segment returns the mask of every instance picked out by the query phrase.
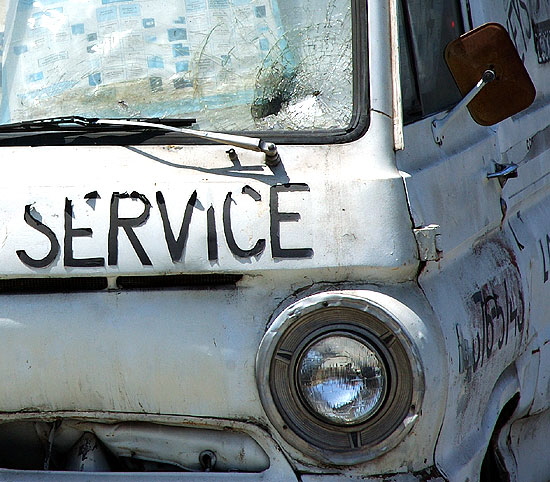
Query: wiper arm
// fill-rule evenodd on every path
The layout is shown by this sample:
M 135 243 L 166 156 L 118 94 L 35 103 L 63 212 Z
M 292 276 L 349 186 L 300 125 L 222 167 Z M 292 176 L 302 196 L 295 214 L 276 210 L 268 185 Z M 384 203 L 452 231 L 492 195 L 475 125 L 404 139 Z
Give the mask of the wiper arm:
M 280 158 L 277 147 L 273 142 L 268 142 L 261 139 L 247 136 L 213 132 L 184 128 L 180 128 L 164 124 L 165 120 L 161 119 L 162 123 L 158 123 L 149 121 L 142 121 L 118 119 L 98 119 L 95 124 L 148 127 L 163 130 L 181 133 L 191 136 L 209 140 L 219 143 L 239 147 L 245 149 L 264 153 L 267 166 L 275 166 L 280 162 Z
M 37 119 L 7 124 L 0 124 L 0 132 L 11 132 L 52 130 L 58 131 L 90 129 L 96 128 L 98 123 L 99 118 L 80 116 L 61 116 L 57 117 Z M 196 123 L 196 119 L 160 118 L 127 118 L 125 119 L 111 119 L 114 121 L 122 120 L 125 121 L 133 121 L 133 125 L 138 125 L 143 128 L 146 123 L 153 123 L 162 122 L 172 126 L 188 127 Z M 112 125 L 118 125 L 115 121 Z
M 209 140 L 220 143 L 264 153 L 267 165 L 272 166 L 277 165 L 280 159 L 276 145 L 272 142 L 267 142 L 261 139 L 247 136 L 197 130 L 185 128 L 195 124 L 197 119 L 163 118 L 115 118 L 117 119 L 77 116 L 60 116 L 56 117 L 37 119 L 8 124 L 0 124 L 0 133 L 9 132 L 54 131 L 72 131 L 93 130 L 105 125 L 112 126 L 117 126 L 122 129 L 130 127 L 149 128 L 180 133 L 191 136 Z

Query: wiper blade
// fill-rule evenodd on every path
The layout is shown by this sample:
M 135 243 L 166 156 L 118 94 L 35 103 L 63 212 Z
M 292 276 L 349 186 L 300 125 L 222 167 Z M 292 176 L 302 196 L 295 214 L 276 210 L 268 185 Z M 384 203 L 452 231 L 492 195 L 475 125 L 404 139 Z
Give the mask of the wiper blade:
M 280 158 L 277 147 L 273 142 L 265 141 L 259 138 L 241 135 L 204 131 L 193 129 L 183 128 L 167 125 L 164 121 L 157 123 L 149 121 L 139 122 L 134 120 L 112 119 L 98 119 L 95 124 L 148 127 L 161 130 L 181 133 L 186 135 L 208 140 L 215 142 L 258 152 L 265 153 L 265 161 L 268 166 L 275 166 L 280 162 Z
M 98 129 L 105 130 L 105 127 L 97 125 L 100 118 L 96 117 L 74 116 L 61 116 L 57 117 L 36 119 L 7 124 L 0 124 L 0 132 L 51 131 L 57 131 Z M 196 123 L 196 119 L 186 118 L 144 118 L 134 117 L 130 118 L 102 119 L 109 121 L 113 121 L 110 125 L 120 130 L 128 130 L 121 126 L 134 126 L 146 128 L 148 123 L 164 123 L 170 126 L 177 127 L 188 127 Z M 117 124 L 118 120 L 125 121 L 131 121 L 131 124 Z
M 154 129 L 168 131 L 209 140 L 215 142 L 264 153 L 266 158 L 266 163 L 271 166 L 278 164 L 280 160 L 277 147 L 273 142 L 268 142 L 261 139 L 247 136 L 197 130 L 187 128 L 196 123 L 196 119 L 186 118 L 103 118 L 79 116 L 61 116 L 57 117 L 37 119 L 8 124 L 0 124 L 0 133 L 45 132 L 72 132 L 105 131 L 107 125 L 111 130 L 126 131 L 137 128 L 141 130 L 146 129 Z

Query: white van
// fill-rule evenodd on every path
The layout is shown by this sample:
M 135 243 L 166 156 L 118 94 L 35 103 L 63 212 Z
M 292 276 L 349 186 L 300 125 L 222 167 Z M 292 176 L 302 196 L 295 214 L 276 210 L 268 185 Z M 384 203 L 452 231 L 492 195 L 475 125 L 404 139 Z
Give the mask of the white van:
M 311 482 L 345 480 L 440 481 L 549 480 L 550 462 L 544 449 L 550 424 L 550 93 L 550 0 L 1 0 L 0 9 L 1 51 L 0 160 L 0 481 L 258 480 Z

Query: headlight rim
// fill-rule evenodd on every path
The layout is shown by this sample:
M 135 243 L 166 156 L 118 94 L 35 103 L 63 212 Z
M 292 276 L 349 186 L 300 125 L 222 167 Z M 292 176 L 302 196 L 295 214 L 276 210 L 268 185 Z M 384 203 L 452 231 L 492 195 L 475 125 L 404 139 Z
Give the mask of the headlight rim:
M 356 290 L 352 291 L 334 291 L 314 294 L 296 302 L 280 312 L 269 326 L 261 342 L 256 359 L 256 376 L 261 400 L 269 419 L 284 440 L 307 457 L 332 465 L 351 465 L 371 460 L 388 451 L 400 442 L 411 429 L 419 416 L 424 390 L 424 382 L 422 365 L 414 342 L 412 338 L 389 309 L 368 297 L 367 292 Z M 358 447 L 354 447 L 342 449 L 315 443 L 301 432 L 299 428 L 290 423 L 288 415 L 274 397 L 270 381 L 275 350 L 284 334 L 292 327 L 311 314 L 330 307 L 349 308 L 377 320 L 385 327 L 388 337 L 398 342 L 410 367 L 411 393 L 407 408 L 382 439 L 366 444 L 360 443 Z M 382 408 L 359 426 L 363 429 L 368 429 L 371 424 L 379 423 L 387 415 L 387 407 L 382 404 Z M 349 434 L 350 439 L 357 435 L 357 426 L 339 426 L 337 431 Z M 324 424 L 318 417 L 314 422 L 326 428 L 329 424 Z M 392 378 L 403 376 L 391 373 Z M 334 323 L 333 327 L 340 324 Z

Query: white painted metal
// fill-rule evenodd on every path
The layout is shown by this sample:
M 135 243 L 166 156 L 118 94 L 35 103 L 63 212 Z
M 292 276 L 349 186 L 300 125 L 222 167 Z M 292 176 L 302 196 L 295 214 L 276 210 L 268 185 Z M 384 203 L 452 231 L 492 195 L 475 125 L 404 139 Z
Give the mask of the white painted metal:
M 548 64 L 538 62 L 534 36 L 529 19 L 537 20 L 537 10 L 549 8 L 526 4 L 517 10 L 507 1 L 470 2 L 474 27 L 489 21 L 499 22 L 508 27 L 538 91 L 538 98 L 530 109 L 489 128 L 478 126 L 465 114 L 457 116 L 449 127 L 442 147 L 416 141 L 429 135 L 432 117 L 405 127 L 405 150 L 398 154 L 398 166 L 403 170 L 415 226 L 437 223 L 440 227 L 439 244 L 444 255 L 438 262 L 428 262 L 418 281 L 439 319 L 444 335 L 449 371 L 449 389 L 444 419 L 436 448 L 436 463 L 441 473 L 450 480 L 477 480 L 498 418 L 505 406 L 519 393 L 519 403 L 507 412 L 510 419 L 501 430 L 498 446 L 512 480 L 542 480 L 548 478 L 548 468 L 544 461 L 536 462 L 540 448 L 533 436 L 533 426 L 541 433 L 546 431 L 548 398 L 546 349 L 548 300 L 546 274 L 547 259 L 546 236 L 548 212 L 548 186 L 546 179 L 549 163 L 546 139 L 548 110 L 547 89 Z M 510 179 L 502 188 L 496 179 L 486 179 L 486 173 L 495 171 L 494 164 L 519 164 L 517 178 Z
M 357 141 L 339 145 L 281 145 L 279 166 L 266 168 L 262 154 L 236 149 L 244 169 L 235 168 L 222 146 L 0 147 L 3 171 L 0 181 L 0 278 L 108 276 L 112 290 L 94 293 L 0 295 L 0 379 L 0 422 L 53 421 L 58 418 L 103 423 L 136 422 L 241 432 L 253 438 L 268 455 L 271 466 L 261 474 L 188 475 L 196 480 L 289 480 L 300 472 L 305 480 L 336 480 L 343 476 L 419 480 L 477 480 L 498 418 L 506 404 L 520 393 L 519 404 L 501 433 L 500 444 L 508 471 L 518 481 L 549 474 L 545 460 L 538 465 L 532 454 L 541 439 L 533 439 L 534 427 L 548 426 L 550 362 L 547 286 L 550 267 L 548 165 L 547 64 L 538 64 L 531 40 L 522 53 L 540 93 L 535 106 L 496 127 L 479 127 L 463 111 L 454 119 L 441 146 L 432 141 L 431 117 L 403 127 L 404 150 L 393 122 L 399 103 L 388 86 L 397 84 L 396 54 L 391 52 L 389 3 L 377 0 L 368 5 L 370 117 L 369 130 Z M 417 351 L 425 385 L 421 410 L 409 432 L 390 450 L 381 450 L 378 458 L 349 467 L 326 465 L 300 452 L 275 430 L 262 406 L 256 381 L 255 357 L 270 323 L 300 300 L 326 292 L 350 293 L 374 302 L 391 312 Z M 121 291 L 116 289 L 116 276 L 181 274 L 225 273 L 244 274 L 235 289 Z M 163 198 L 173 234 L 178 232 L 193 192 L 197 197 L 183 258 L 172 260 L 160 210 Z M 470 5 L 475 25 L 494 20 L 506 24 L 509 1 L 486 0 Z M 52 241 L 25 222 L 25 206 L 33 219 L 49 227 L 60 244 L 52 262 L 41 268 L 23 263 L 17 251 L 39 261 L 52 250 Z M 89 480 L 93 475 L 0 471 L 0 480 Z M 133 229 L 150 263 L 144 263 L 117 220 L 138 218 L 150 206 L 147 219 Z M 265 247 L 256 256 L 240 257 L 232 253 L 224 220 L 224 205 L 229 207 L 231 232 L 237 245 L 246 251 L 264 239 Z M 502 187 L 496 179 L 486 179 L 497 163 L 518 163 L 520 175 Z M 208 208 L 213 208 L 218 256 L 208 258 Z M 104 480 L 152 480 L 137 474 L 107 474 Z M 98 266 L 71 266 L 71 259 L 99 259 Z M 277 250 L 301 249 L 299 257 L 277 256 Z M 297 189 L 276 191 L 272 187 L 291 184 Z M 172 475 L 156 474 L 158 480 L 176 480 Z M 74 230 L 90 228 L 89 235 L 76 235 Z M 285 214 L 299 213 L 288 221 Z
M 417 271 L 417 252 L 402 180 L 393 160 L 392 99 L 386 83 L 391 77 L 386 2 L 370 2 L 369 27 L 373 68 L 370 89 L 373 108 L 368 133 L 356 142 L 326 146 L 279 145 L 282 163 L 270 170 L 264 163 L 262 154 L 235 148 L 243 168 L 236 168 L 222 146 L 19 147 L 2 148 L 5 169 L 0 180 L 3 201 L 0 210 L 2 230 L 1 277 L 107 276 L 115 289 L 117 275 L 236 273 L 245 275 L 234 290 L 110 291 L 94 293 L 2 295 L 0 373 L 5 383 L 0 400 L 1 421 L 39 420 L 43 417 L 80 420 L 93 413 L 95 422 L 135 421 L 190 426 L 201 420 L 204 428 L 215 427 L 248 432 L 268 454 L 271 466 L 260 476 L 268 480 L 289 480 L 289 465 L 280 453 L 280 437 L 273 433 L 259 399 L 254 365 L 257 349 L 273 313 L 287 305 L 296 292 L 323 282 L 358 287 L 367 281 L 399 286 L 400 297 L 421 308 L 414 336 L 427 346 L 427 353 L 439 353 L 438 331 L 413 281 Z M 433 465 L 433 426 L 439 425 L 443 412 L 434 410 L 417 425 L 424 441 L 421 448 L 412 436 L 397 450 L 370 464 L 353 468 L 355 472 L 375 474 Z M 193 212 L 186 249 L 181 261 L 172 261 L 166 241 L 157 192 L 162 193 L 172 231 L 177 237 L 188 201 L 196 190 L 198 201 Z M 151 264 L 144 264 L 121 226 L 114 249 L 111 220 L 140 217 L 150 202 L 149 218 L 132 228 Z M 52 240 L 25 222 L 25 206 L 34 220 L 51 228 L 60 246 L 51 263 L 40 269 L 21 262 L 18 252 L 41 261 L 52 249 Z M 263 238 L 266 248 L 257 256 L 241 258 L 231 253 L 223 223 L 224 206 L 230 192 L 231 229 L 238 247 L 250 249 Z M 310 473 L 341 473 L 341 469 L 308 460 L 289 446 L 284 449 L 292 467 Z M 219 256 L 209 261 L 207 211 L 213 206 Z M 427 371 L 430 401 L 444 384 L 438 365 Z M 313 256 L 285 258 L 273 252 L 276 241 L 282 249 L 311 249 Z M 69 267 L 68 259 L 99 259 L 99 266 Z M 72 252 L 66 233 L 88 227 L 90 236 L 72 236 Z M 301 189 L 274 192 L 272 186 L 292 184 Z M 299 213 L 295 221 L 277 219 L 278 213 Z M 281 239 L 273 240 L 273 222 L 277 222 Z M 249 479 L 257 476 L 224 474 L 228 478 Z M 0 472 L 0 479 L 10 480 L 11 472 Z M 111 208 L 116 197 L 118 210 Z
M 10 161 L 0 181 L 0 185 L 8 200 L 0 212 L 4 248 L 0 254 L 4 276 L 27 275 L 76 275 L 101 274 L 235 271 L 240 273 L 249 271 L 373 265 L 379 268 L 380 277 L 413 277 L 415 249 L 412 235 L 406 231 L 409 216 L 403 208 L 404 193 L 398 173 L 380 153 L 382 146 L 377 142 L 359 142 L 342 146 L 316 147 L 284 146 L 280 149 L 285 165 L 272 171 L 264 165 L 263 154 L 238 151 L 242 164 L 254 171 L 234 169 L 224 146 L 191 147 L 177 150 L 169 147 L 66 147 L 42 147 L 33 149 L 31 160 L 27 148 L 5 148 L 3 156 Z M 144 267 L 121 227 L 118 236 L 117 263 L 110 266 L 108 245 L 113 193 L 134 193 L 144 196 L 152 204 L 148 219 L 134 230 L 152 264 Z M 192 215 L 185 257 L 173 263 L 166 242 L 156 194 L 162 192 L 174 237 L 178 234 L 189 198 L 196 190 L 198 202 Z M 105 267 L 74 269 L 65 267 L 65 209 L 66 199 L 72 201 L 73 213 L 72 229 L 92 228 L 93 236 L 73 237 L 73 258 L 103 258 Z M 15 252 L 22 249 L 33 259 L 42 259 L 51 250 L 48 238 L 25 223 L 24 214 L 27 204 L 35 217 L 52 230 L 60 244 L 59 254 L 50 266 L 37 270 L 22 263 Z M 234 256 L 229 249 L 224 232 L 223 215 L 224 203 L 231 192 L 231 225 L 237 245 L 249 250 L 262 238 L 267 248 L 259 255 L 244 260 Z M 279 221 L 281 249 L 308 248 L 313 250 L 313 257 L 274 259 L 270 224 L 281 213 L 299 213 L 298 221 Z M 218 261 L 209 262 L 207 247 L 207 211 L 213 205 L 218 235 Z M 126 197 L 119 200 L 117 218 L 136 218 L 145 211 L 144 199 Z M 386 118 L 374 115 L 370 128 L 375 134 L 386 128 Z M 377 223 L 386 210 L 391 214 L 383 231 L 372 232 L 370 225 Z M 289 189 L 276 193 L 270 186 L 287 183 L 297 186 L 294 192 Z M 242 191 L 247 185 L 260 196 L 258 201 Z M 100 196 L 94 200 L 84 199 L 92 191 Z M 361 248 L 364 239 L 369 239 L 369 250 Z M 403 268 L 408 273 L 396 272 L 394 268 Z M 354 172 L 354 182 L 350 183 L 350 172 Z M 269 207 L 276 195 L 276 207 Z M 365 211 L 364 205 L 378 207 Z M 26 186 L 17 186 L 23 177 Z

